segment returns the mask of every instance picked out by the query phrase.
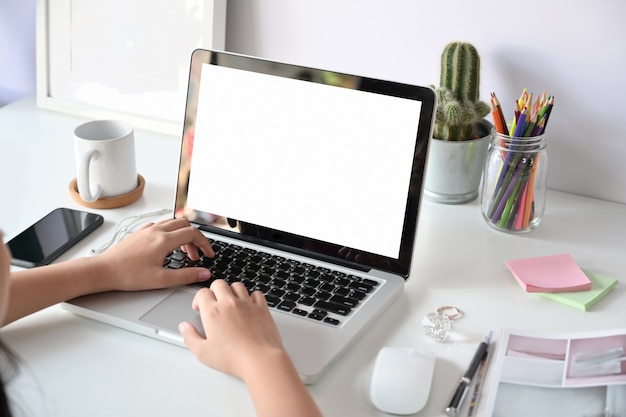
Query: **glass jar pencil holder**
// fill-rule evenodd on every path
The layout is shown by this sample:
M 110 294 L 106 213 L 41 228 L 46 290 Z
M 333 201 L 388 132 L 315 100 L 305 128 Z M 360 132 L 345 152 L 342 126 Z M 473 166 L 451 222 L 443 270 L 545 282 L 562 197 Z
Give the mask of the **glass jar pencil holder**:
M 481 200 L 481 208 L 483 217 L 488 224 L 498 230 L 513 233 L 524 233 L 534 230 L 540 223 L 544 216 L 548 166 L 548 156 L 546 151 L 547 135 L 524 137 L 513 137 L 505 135 L 493 130 L 488 155 L 483 173 Z

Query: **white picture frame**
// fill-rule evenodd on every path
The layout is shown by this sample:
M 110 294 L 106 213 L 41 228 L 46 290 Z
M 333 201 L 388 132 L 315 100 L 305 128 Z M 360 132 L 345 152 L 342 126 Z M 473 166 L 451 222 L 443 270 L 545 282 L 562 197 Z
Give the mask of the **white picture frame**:
M 185 101 L 191 52 L 198 47 L 221 50 L 225 48 L 226 0 L 195 0 L 173 1 L 135 0 L 36 0 L 37 40 L 37 105 L 42 108 L 63 112 L 91 119 L 121 119 L 131 123 L 134 127 L 180 137 L 185 110 Z

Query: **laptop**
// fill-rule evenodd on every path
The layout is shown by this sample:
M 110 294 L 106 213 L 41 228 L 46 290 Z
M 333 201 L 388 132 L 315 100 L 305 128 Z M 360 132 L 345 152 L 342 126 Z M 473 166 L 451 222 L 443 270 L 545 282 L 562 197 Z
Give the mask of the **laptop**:
M 215 277 L 245 282 L 249 290 L 263 289 L 286 347 L 304 383 L 313 384 L 400 295 L 409 276 L 416 235 L 428 145 L 431 136 L 435 110 L 435 93 L 431 88 L 323 70 L 219 51 L 199 49 L 192 53 L 174 211 L 174 216 L 187 218 L 210 238 L 221 260 L 206 260 Z M 176 328 L 185 319 L 202 329 L 198 314 L 191 309 L 191 301 L 199 286 L 191 285 L 162 290 L 95 294 L 68 301 L 62 305 L 72 312 L 182 346 L 184 341 Z M 166 267 L 185 267 L 184 254 L 174 252 Z

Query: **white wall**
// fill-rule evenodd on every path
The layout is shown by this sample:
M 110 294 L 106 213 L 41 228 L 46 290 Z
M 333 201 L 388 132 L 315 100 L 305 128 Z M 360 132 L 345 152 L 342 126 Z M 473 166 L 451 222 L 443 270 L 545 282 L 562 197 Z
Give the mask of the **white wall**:
M 496 92 L 509 114 L 523 87 L 538 94 L 545 89 L 557 99 L 548 129 L 550 165 L 549 186 L 555 189 L 626 203 L 626 169 L 622 168 L 626 157 L 626 118 L 622 115 L 626 83 L 626 26 L 623 22 L 626 11 L 624 0 L 528 0 L 516 3 L 499 0 L 308 0 L 228 0 L 227 49 L 232 51 L 417 84 L 437 84 L 439 79 L 439 60 L 442 47 L 452 40 L 470 41 L 476 45 L 482 57 L 481 96 L 486 101 L 492 91 Z M 0 0 L 0 104 L 35 92 L 34 41 L 34 0 Z
M 36 78 L 35 57 L 35 0 L 0 0 L 0 106 L 25 96 L 34 95 L 36 91 L 35 82 Z
M 550 167 L 548 184 L 550 188 L 626 203 L 626 119 L 623 115 L 626 90 L 626 28 L 626 3 L 622 0 L 528 0 L 516 3 L 499 0 L 325 0 L 305 1 L 283 0 L 228 0 L 227 50 L 270 58 L 418 84 L 438 84 L 440 52 L 449 41 L 462 40 L 474 43 L 482 59 L 481 98 L 488 102 L 490 92 L 496 92 L 507 114 L 511 114 L 514 101 L 525 87 L 535 93 L 547 92 L 555 96 L 556 104 L 548 126 Z

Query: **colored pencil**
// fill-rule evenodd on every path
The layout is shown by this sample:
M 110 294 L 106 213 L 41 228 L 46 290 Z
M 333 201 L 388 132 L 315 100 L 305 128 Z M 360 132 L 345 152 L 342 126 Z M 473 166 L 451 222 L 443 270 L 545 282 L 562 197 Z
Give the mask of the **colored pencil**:
M 514 132 L 513 136 L 516 137 L 523 137 L 523 134 L 527 116 L 528 111 L 527 110 L 524 106 L 523 110 L 521 110 L 515 129 L 513 130 Z
M 545 121 L 544 128 L 546 127 L 551 113 L 554 105 L 554 96 L 551 96 L 546 106 L 546 110 L 544 116 Z
M 539 156 L 540 155 L 536 155 L 532 163 L 531 175 L 530 176 L 527 187 L 527 193 L 523 216 L 522 221 L 522 229 L 526 229 L 529 223 L 531 215 L 532 204 L 534 201 L 534 187 L 536 172 L 538 164 L 537 164 Z
M 528 182 L 522 192 L 522 197 L 520 205 L 519 210 L 516 215 L 515 226 L 515 230 L 522 230 L 523 228 L 524 221 L 524 216 L 527 198 L 528 190 Z

